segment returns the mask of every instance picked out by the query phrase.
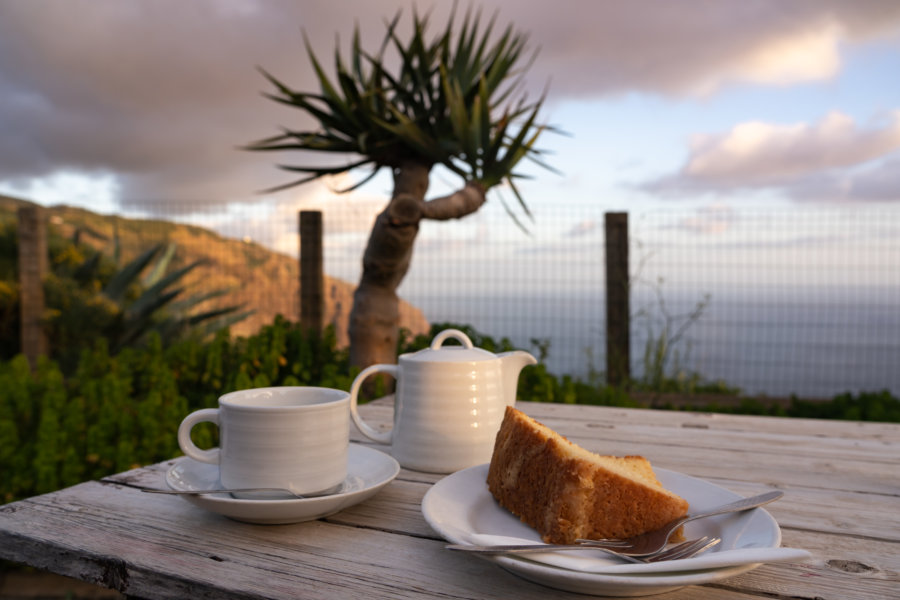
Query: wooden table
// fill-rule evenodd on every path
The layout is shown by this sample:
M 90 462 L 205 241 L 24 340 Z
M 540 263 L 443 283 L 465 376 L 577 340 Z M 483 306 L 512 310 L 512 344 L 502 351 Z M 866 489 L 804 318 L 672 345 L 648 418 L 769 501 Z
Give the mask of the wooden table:
M 164 486 L 163 474 L 171 463 L 162 463 L 0 507 L 0 557 L 120 590 L 131 596 L 150 598 L 508 598 L 531 599 L 582 597 L 532 584 L 478 558 L 447 551 L 419 512 L 423 495 L 441 476 L 403 470 L 397 479 L 370 500 L 322 520 L 283 526 L 262 526 L 236 522 L 202 510 L 180 498 L 140 493 L 138 486 Z M 585 447 L 601 453 L 643 454 L 655 465 L 702 478 L 747 496 L 773 486 L 787 492 L 785 498 L 767 507 L 783 528 L 783 545 L 807 549 L 815 555 L 810 562 L 771 564 L 714 584 L 688 587 L 663 595 L 668 599 L 900 599 L 900 425 L 808 420 L 545 404 L 519 403 L 520 408 Z M 366 419 L 384 426 L 391 420 L 391 403 L 381 400 L 361 408 Z

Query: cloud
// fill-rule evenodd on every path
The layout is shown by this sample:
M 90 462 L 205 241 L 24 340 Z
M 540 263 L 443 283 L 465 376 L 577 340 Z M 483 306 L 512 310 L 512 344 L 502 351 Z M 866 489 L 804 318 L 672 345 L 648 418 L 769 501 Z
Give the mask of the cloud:
M 309 68 L 302 56 L 301 25 L 334 19 L 316 3 L 236 1 L 212 2 L 73 0 L 66 3 L 39 0 L 1 4 L 0 13 L 0 179 L 22 182 L 63 170 L 102 171 L 116 175 L 125 207 L 151 207 L 160 200 L 174 199 L 197 204 L 219 204 L 252 197 L 259 191 L 288 179 L 272 167 L 273 156 L 239 150 L 242 145 L 277 132 L 277 125 L 304 123 L 301 114 L 288 114 L 259 95 L 268 86 L 255 68 L 259 63 L 286 75 L 297 73 L 309 80 Z M 310 28 L 311 39 L 321 47 L 333 43 L 332 33 Z
M 599 230 L 599 225 L 594 219 L 588 219 L 579 222 L 572 226 L 569 231 L 565 235 L 565 237 L 582 237 Z
M 542 76 L 552 77 L 554 92 L 588 97 L 636 91 L 681 96 L 708 95 L 733 83 L 780 85 L 828 80 L 841 69 L 841 52 L 849 45 L 879 38 L 894 29 L 900 21 L 900 4 L 889 1 L 750 2 L 730 1 L 708 2 L 699 0 L 676 2 L 613 2 L 577 3 L 579 18 L 564 18 L 571 3 L 544 3 L 544 8 L 516 11 L 516 23 L 533 32 L 542 49 L 541 58 L 532 72 L 543 82 Z
M 832 78 L 840 68 L 839 44 L 844 36 L 842 27 L 828 19 L 807 29 L 801 28 L 773 37 L 758 45 L 740 54 L 734 65 L 733 79 L 766 84 L 789 84 L 808 81 L 826 80 Z
M 377 216 L 384 208 L 389 198 L 389 194 L 382 195 L 361 189 L 345 193 L 337 193 L 337 190 L 345 189 L 354 182 L 355 178 L 348 174 L 341 174 L 323 178 L 291 190 L 286 195 L 277 195 L 279 210 L 293 215 L 302 210 L 314 210 L 323 212 L 323 222 L 326 234 L 363 234 L 368 235 Z
M 86 174 L 80 172 L 58 171 L 49 177 L 29 180 L 0 182 L 0 193 L 24 199 L 41 197 L 48 204 L 65 204 L 69 203 L 90 204 L 95 207 L 97 213 L 116 213 L 116 201 L 119 193 L 117 180 L 109 174 L 99 173 Z
M 701 207 L 697 210 L 695 215 L 681 220 L 676 226 L 679 229 L 694 233 L 707 234 L 719 234 L 730 230 L 737 220 L 738 216 L 737 212 L 732 207 L 722 204 L 717 204 Z
M 867 202 L 900 202 L 900 157 L 896 157 L 865 168 L 844 173 L 834 174 L 828 173 L 801 179 L 788 187 L 787 191 L 791 198 L 802 201 L 833 202 L 862 201 Z
M 737 125 L 726 135 L 698 138 L 693 145 L 690 158 L 683 172 L 689 177 L 707 181 L 738 183 L 749 181 L 766 183 L 788 179 L 802 174 L 834 168 L 851 166 L 881 157 L 900 147 L 900 111 L 896 111 L 884 126 L 872 128 L 861 128 L 851 117 L 834 111 L 815 124 L 776 125 L 759 122 L 750 122 Z
M 647 183 L 642 186 L 647 191 L 673 195 L 731 191 L 755 188 L 777 188 L 786 190 L 790 196 L 811 197 L 817 188 L 842 189 L 844 196 L 856 189 L 861 199 L 877 197 L 890 189 L 885 183 L 897 181 L 882 167 L 873 167 L 873 171 L 860 174 L 854 171 L 874 161 L 888 158 L 900 149 L 900 109 L 878 123 L 863 127 L 849 116 L 835 110 L 816 123 L 775 124 L 762 122 L 747 122 L 739 124 L 726 133 L 697 136 L 692 142 L 687 161 L 679 172 Z
M 330 249 L 337 251 L 347 247 L 357 250 L 363 249 L 376 216 L 385 206 L 387 198 L 358 190 L 344 194 L 338 194 L 333 190 L 345 187 L 350 180 L 350 175 L 340 175 L 319 180 L 279 195 L 265 196 L 254 202 L 232 203 L 225 212 L 207 209 L 193 219 L 202 221 L 223 235 L 230 237 L 249 237 L 255 242 L 289 255 L 298 255 L 297 239 L 299 215 L 301 211 L 321 211 L 326 243 Z M 170 214 L 178 211 L 167 205 L 165 213 Z M 356 261 L 360 252 L 355 252 Z
M 359 24 L 364 45 L 371 47 L 381 41 L 384 20 L 402 8 L 408 18 L 412 8 L 408 0 L 356 0 L 336 3 L 293 0 L 77 0 L 0 2 L 0 182 L 25 190 L 61 173 L 79 172 L 105 178 L 122 207 L 152 211 L 163 202 L 176 202 L 185 208 L 254 200 L 256 192 L 287 180 L 272 164 L 290 157 L 240 151 L 237 147 L 276 133 L 280 125 L 303 127 L 313 125 L 304 115 L 259 97 L 269 87 L 255 68 L 260 65 L 301 89 L 317 89 L 303 47 L 300 29 L 305 29 L 324 63 L 329 65 L 337 34 L 346 51 L 355 22 Z M 840 69 L 842 49 L 895 31 L 900 21 L 900 3 L 892 1 L 708 1 L 702 0 L 632 2 L 569 0 L 547 3 L 524 0 L 484 0 L 485 15 L 499 9 L 499 25 L 512 21 L 519 30 L 530 32 L 532 46 L 541 50 L 525 84 L 538 93 L 550 80 L 550 103 L 573 97 L 592 98 L 634 92 L 671 95 L 710 94 L 736 81 L 779 85 L 830 78 Z M 434 3 L 432 19 L 436 29 L 448 13 L 450 3 Z

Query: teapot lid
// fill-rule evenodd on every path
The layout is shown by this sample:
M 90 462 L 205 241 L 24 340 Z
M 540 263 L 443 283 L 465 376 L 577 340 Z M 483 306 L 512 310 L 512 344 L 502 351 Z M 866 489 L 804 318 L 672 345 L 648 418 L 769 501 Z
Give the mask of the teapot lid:
M 418 361 L 437 362 L 464 362 L 493 360 L 497 358 L 495 354 L 486 350 L 475 347 L 469 337 L 461 331 L 454 329 L 448 329 L 439 333 L 433 340 L 429 348 L 421 350 L 412 354 L 406 355 L 407 359 Z M 452 337 L 461 342 L 462 346 L 450 346 L 442 347 L 443 342 Z

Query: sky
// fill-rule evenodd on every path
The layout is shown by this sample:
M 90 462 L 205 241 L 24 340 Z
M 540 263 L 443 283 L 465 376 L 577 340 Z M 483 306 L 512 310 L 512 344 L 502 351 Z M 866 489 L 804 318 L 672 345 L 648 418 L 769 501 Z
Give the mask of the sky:
M 830 209 L 895 213 L 900 205 L 900 6 L 896 0 L 640 0 L 625 2 L 610 0 L 485 0 L 476 6 L 529 35 L 530 47 L 539 52 L 526 77 L 526 91 L 533 98 L 548 90 L 542 118 L 567 135 L 544 134 L 538 143 L 558 173 L 530 166 L 521 189 L 534 217 L 527 243 L 550 250 L 562 240 L 595 235 L 602 224 L 592 211 L 587 217 L 576 208 L 637 211 L 674 210 L 686 213 L 680 227 L 691 235 L 714 235 L 733 226 L 749 208 L 794 211 Z M 291 157 L 241 151 L 240 146 L 277 133 L 280 126 L 310 127 L 308 117 L 263 98 L 269 87 L 256 68 L 262 67 L 299 90 L 318 89 L 303 46 L 303 31 L 327 66 L 336 45 L 346 54 L 355 25 L 369 48 L 381 42 L 387 20 L 401 9 L 408 25 L 414 3 L 404 0 L 190 0 L 0 0 L 0 192 L 44 203 L 83 206 L 99 212 L 190 220 L 196 215 L 225 234 L 250 237 L 282 251 L 296 252 L 296 210 L 315 207 L 341 213 L 343 221 L 330 225 L 329 243 L 361 246 L 373 217 L 390 195 L 390 179 L 381 176 L 353 194 L 337 196 L 333 190 L 353 177 L 313 183 L 268 196 L 260 191 L 290 180 L 275 164 Z M 438 224 L 464 241 L 503 237 L 523 239 L 491 194 L 483 213 L 453 224 Z M 416 10 L 430 14 L 436 32 L 453 3 L 419 1 Z M 450 173 L 435 173 L 430 191 L 436 195 L 461 185 Z M 417 249 L 422 263 L 453 248 L 424 240 Z

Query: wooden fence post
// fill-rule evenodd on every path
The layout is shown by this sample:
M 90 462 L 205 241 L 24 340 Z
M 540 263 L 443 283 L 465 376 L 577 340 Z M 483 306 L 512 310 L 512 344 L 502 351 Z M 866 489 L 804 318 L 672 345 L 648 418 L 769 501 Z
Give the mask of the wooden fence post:
M 42 206 L 26 205 L 18 208 L 18 265 L 20 288 L 20 316 L 21 328 L 20 337 L 21 351 L 27 358 L 32 368 L 36 368 L 38 356 L 48 354 L 49 347 L 43 324 L 45 304 L 43 284 L 48 268 L 48 256 L 45 212 Z
M 321 333 L 324 327 L 324 303 L 325 297 L 324 286 L 323 245 L 323 220 L 321 211 L 299 211 L 300 250 L 300 319 L 302 327 Z
M 606 282 L 607 381 L 609 385 L 618 386 L 627 385 L 630 379 L 630 322 L 628 213 L 605 213 Z

